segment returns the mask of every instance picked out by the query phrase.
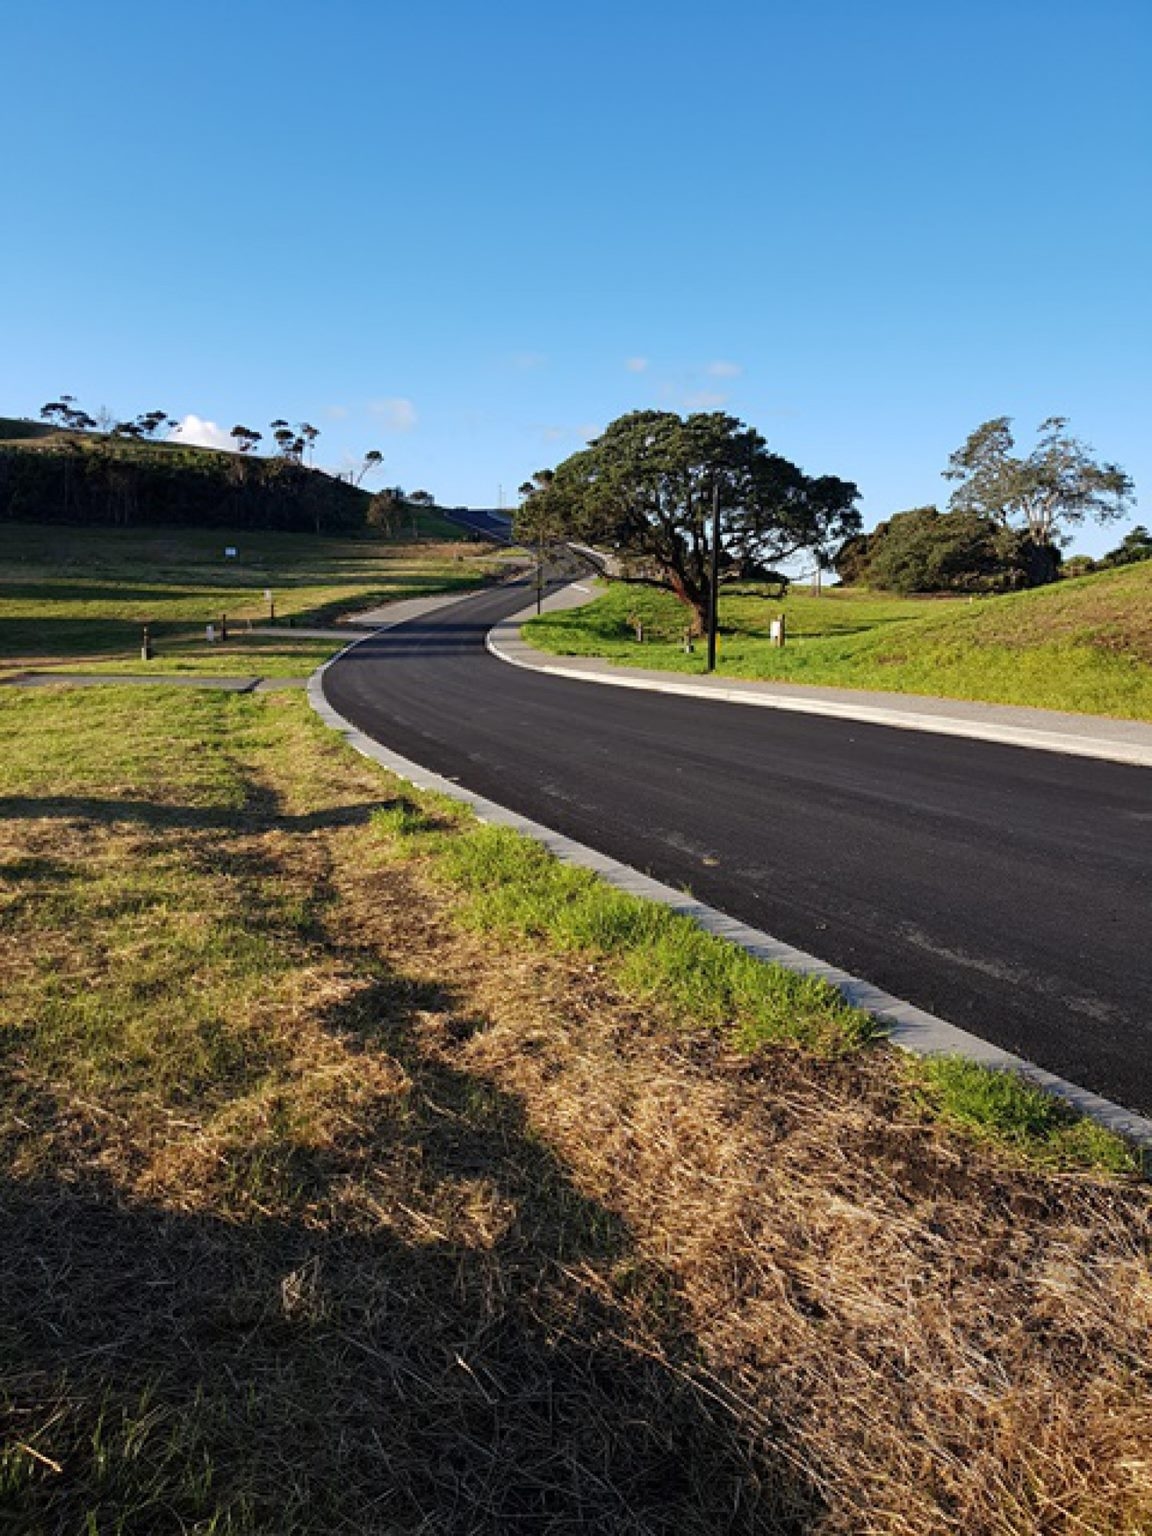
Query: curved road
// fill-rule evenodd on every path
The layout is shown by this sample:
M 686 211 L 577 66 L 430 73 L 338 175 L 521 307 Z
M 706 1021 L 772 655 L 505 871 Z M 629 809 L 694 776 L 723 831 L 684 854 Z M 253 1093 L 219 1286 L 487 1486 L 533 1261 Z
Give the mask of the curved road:
M 329 668 L 323 688 L 333 707 L 375 740 L 470 789 L 621 860 L 917 1005 L 1145 1115 L 1152 1112 L 1152 771 L 1043 752 L 706 700 L 603 687 L 512 668 L 487 654 L 483 640 L 492 623 L 524 607 L 530 591 L 515 583 L 374 636 Z

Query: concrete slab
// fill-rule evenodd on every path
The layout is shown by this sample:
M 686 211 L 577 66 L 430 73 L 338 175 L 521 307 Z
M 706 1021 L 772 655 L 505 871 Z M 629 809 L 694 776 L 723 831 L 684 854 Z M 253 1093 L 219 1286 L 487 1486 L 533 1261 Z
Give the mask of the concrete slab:
M 2 680 L 7 686 L 34 687 L 65 685 L 77 687 L 100 686 L 161 686 L 183 688 L 208 688 L 232 692 L 246 693 L 254 691 L 261 680 L 258 676 L 237 677 L 184 674 L 92 674 L 57 672 L 27 672 Z

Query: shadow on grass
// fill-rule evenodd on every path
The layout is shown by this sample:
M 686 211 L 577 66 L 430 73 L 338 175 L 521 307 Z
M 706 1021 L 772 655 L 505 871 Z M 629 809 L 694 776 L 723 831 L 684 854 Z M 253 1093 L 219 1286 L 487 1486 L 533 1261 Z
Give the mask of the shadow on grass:
M 238 1532 L 634 1533 L 803 1532 L 817 1516 L 819 1499 L 780 1449 L 741 1423 L 719 1383 L 702 1370 L 670 1282 L 638 1254 L 622 1221 L 575 1186 L 563 1165 L 535 1136 L 518 1101 L 444 1061 L 442 1043 L 486 1027 L 483 1019 L 455 1016 L 450 992 L 385 975 L 327 1012 L 325 1027 L 355 1049 L 388 1053 L 407 1075 L 405 1094 L 327 1145 L 235 1146 L 219 1175 L 261 1190 L 254 1217 L 237 1219 L 131 1201 L 102 1173 L 0 1183 L 6 1261 L 0 1271 L 0 1404 L 13 1446 L 0 1479 L 11 1529 L 140 1533 L 174 1529 Z M 446 1014 L 435 1040 L 428 1035 L 428 1011 Z
M 0 797 L 0 820 L 11 818 L 46 819 L 110 825 L 133 823 L 154 829 L 248 833 L 276 830 L 295 833 L 306 833 L 325 829 L 366 825 L 377 811 L 405 803 L 401 797 L 359 802 L 301 814 L 284 813 L 277 798 L 251 788 L 245 806 L 235 810 L 215 806 L 203 807 L 126 799 L 105 799 L 88 796 L 22 796 Z

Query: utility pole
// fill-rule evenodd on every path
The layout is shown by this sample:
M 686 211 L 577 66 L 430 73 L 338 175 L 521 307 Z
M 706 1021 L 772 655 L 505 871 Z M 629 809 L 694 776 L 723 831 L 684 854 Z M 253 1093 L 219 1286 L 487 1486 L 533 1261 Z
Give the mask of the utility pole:
M 718 619 L 718 589 L 720 528 L 718 482 L 714 475 L 712 487 L 712 514 L 707 651 L 707 672 L 714 672 L 716 663 Z

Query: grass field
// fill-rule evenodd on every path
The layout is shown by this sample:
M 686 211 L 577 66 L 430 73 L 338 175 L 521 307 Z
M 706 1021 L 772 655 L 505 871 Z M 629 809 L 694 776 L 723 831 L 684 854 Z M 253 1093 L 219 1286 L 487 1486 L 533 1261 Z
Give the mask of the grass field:
M 142 628 L 148 624 L 157 654 L 146 670 L 277 676 L 306 674 L 334 650 L 336 644 L 293 638 L 287 622 L 321 626 L 350 611 L 399 598 L 471 589 L 500 571 L 490 546 L 426 537 L 413 543 L 318 539 L 309 535 L 271 532 L 236 535 L 220 530 L 77 528 L 5 524 L 4 558 L 0 565 L 0 673 L 60 665 L 83 671 L 139 671 Z M 267 622 L 266 590 L 271 591 L 283 637 L 247 636 L 246 624 Z M 230 643 L 207 646 L 204 626 L 226 614 L 232 627 Z M 223 557 L 228 545 L 238 549 L 235 561 Z
M 776 972 L 429 796 L 417 794 L 338 744 L 297 696 L 64 689 L 0 693 L 0 1226 L 0 1523 L 21 1533 L 261 1533 L 754 1532 L 1122 1536 L 1152 1527 L 1151 1200 L 1117 1145 L 1012 1084 L 903 1066 L 832 993 Z
M 831 588 L 818 598 L 798 589 L 782 603 L 768 601 L 749 586 L 722 596 L 719 671 L 729 676 L 971 699 L 1147 720 L 1152 718 L 1152 561 L 1026 593 L 983 599 L 902 599 L 848 589 Z M 703 646 L 686 655 L 683 649 L 684 609 L 667 593 L 616 584 L 589 607 L 534 619 L 525 628 L 525 637 L 546 652 L 602 656 L 626 664 L 693 673 L 704 671 Z M 790 635 L 784 650 L 771 646 L 767 626 L 783 611 Z M 643 621 L 645 642 L 636 642 L 633 618 Z

